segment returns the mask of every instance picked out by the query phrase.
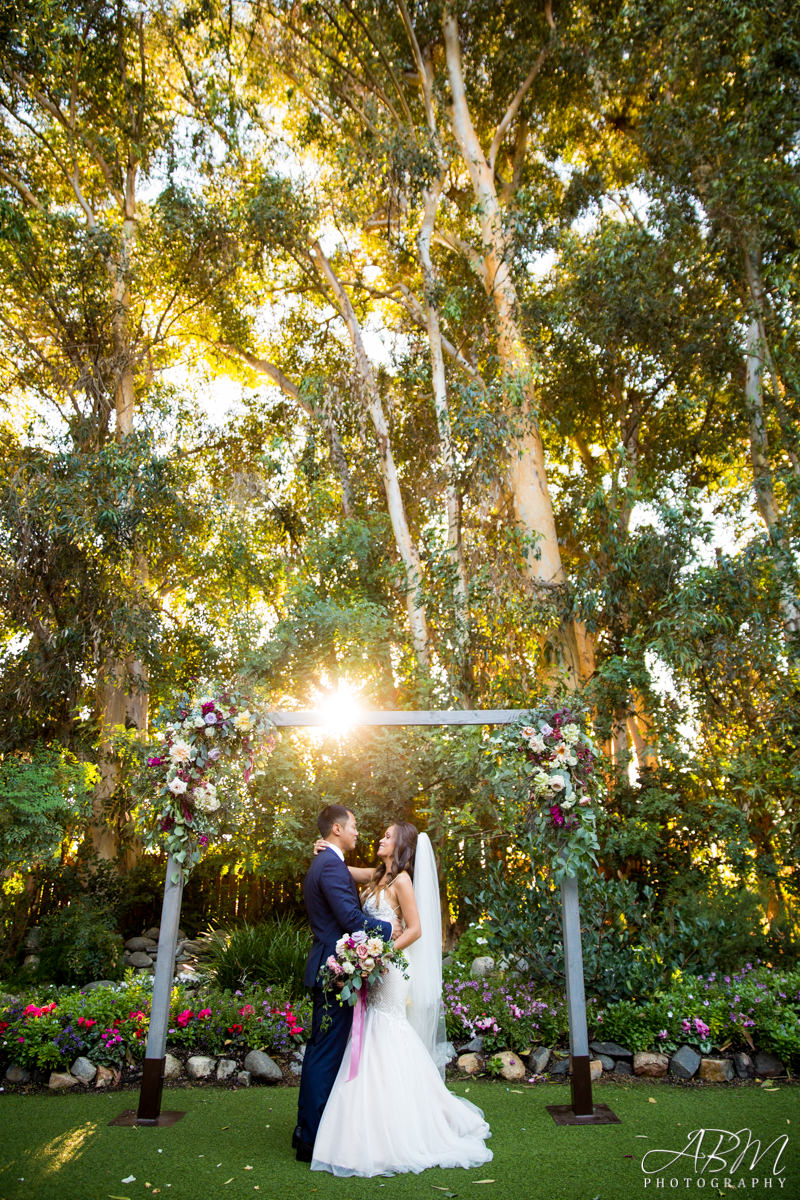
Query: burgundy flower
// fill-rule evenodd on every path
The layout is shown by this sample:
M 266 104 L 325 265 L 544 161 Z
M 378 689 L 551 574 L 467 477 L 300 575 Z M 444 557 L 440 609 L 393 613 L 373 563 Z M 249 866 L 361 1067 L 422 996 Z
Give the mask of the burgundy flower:
M 162 832 L 169 832 L 173 828 L 175 824 L 175 820 L 171 816 L 167 816 L 161 821 L 160 828 Z
M 147 766 L 152 767 L 162 766 L 165 761 L 164 757 L 158 756 L 147 757 Z
M 551 820 L 554 827 L 559 828 L 564 826 L 565 820 L 562 809 L 559 804 L 555 804 L 550 807 Z

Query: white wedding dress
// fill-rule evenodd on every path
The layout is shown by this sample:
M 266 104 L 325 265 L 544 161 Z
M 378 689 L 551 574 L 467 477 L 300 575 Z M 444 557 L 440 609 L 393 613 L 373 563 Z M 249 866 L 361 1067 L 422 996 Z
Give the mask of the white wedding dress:
M 357 1076 L 349 1081 L 352 1037 L 349 1041 L 315 1139 L 311 1170 L 328 1171 L 337 1176 L 370 1176 L 422 1171 L 432 1167 L 477 1167 L 493 1159 L 483 1140 L 491 1135 L 480 1108 L 448 1091 L 429 1052 L 405 1014 L 410 981 L 392 966 L 370 990 Z M 383 895 L 377 905 L 371 897 L 364 904 L 365 911 L 387 921 L 394 921 L 395 913 Z

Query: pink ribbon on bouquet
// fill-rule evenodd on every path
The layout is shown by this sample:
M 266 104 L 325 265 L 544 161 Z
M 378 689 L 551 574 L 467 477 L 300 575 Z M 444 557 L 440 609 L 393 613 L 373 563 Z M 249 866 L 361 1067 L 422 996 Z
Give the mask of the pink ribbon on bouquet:
M 355 1078 L 358 1072 L 362 1048 L 366 1007 L 366 987 L 362 984 L 359 994 L 353 1018 L 350 1071 L 347 1080 L 348 1082 Z

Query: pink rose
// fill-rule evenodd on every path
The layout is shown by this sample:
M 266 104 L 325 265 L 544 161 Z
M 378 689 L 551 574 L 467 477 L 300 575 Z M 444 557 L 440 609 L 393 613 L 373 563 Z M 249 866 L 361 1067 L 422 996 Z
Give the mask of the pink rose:
M 356 950 L 355 951 L 357 956 L 361 961 L 369 957 L 369 951 L 365 943 L 362 942 L 356 946 Z

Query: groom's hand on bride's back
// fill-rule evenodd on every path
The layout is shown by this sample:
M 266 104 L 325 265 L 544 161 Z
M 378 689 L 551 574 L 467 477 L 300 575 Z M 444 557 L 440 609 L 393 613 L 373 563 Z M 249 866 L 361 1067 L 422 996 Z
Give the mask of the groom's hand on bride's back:
M 393 941 L 400 937 L 403 931 L 403 927 L 399 920 L 395 919 L 392 926 L 392 939 Z

